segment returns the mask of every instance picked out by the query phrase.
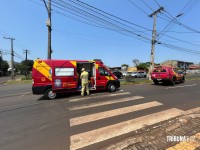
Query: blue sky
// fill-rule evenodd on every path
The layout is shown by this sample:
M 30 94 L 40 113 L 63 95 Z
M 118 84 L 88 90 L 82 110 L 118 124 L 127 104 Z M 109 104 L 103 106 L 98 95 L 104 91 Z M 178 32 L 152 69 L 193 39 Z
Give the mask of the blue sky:
M 69 18 L 59 14 L 56 12 L 63 12 L 67 15 L 71 14 L 52 6 L 52 48 L 54 52 L 52 54 L 52 59 L 60 59 L 91 60 L 95 58 L 102 59 L 106 65 L 114 67 L 115 66 L 120 66 L 123 64 L 133 65 L 132 60 L 137 58 L 141 62 L 146 62 L 150 61 L 151 41 L 145 42 L 134 37 L 127 36 L 123 34 L 109 30 L 89 25 Z M 3 38 L 4 37 L 15 37 L 14 46 L 14 50 L 17 54 L 14 59 L 18 62 L 25 58 L 25 54 L 23 54 L 23 50 L 28 49 L 30 52 L 28 59 L 34 59 L 38 58 L 47 59 L 47 26 L 46 28 L 47 12 L 42 0 L 1 0 L 0 5 L 0 49 L 6 50 L 10 50 L 10 41 Z M 158 4 L 164 7 L 167 12 L 158 15 L 157 20 L 157 30 L 158 32 L 163 30 L 169 22 L 167 16 L 166 18 L 167 13 L 175 17 L 183 10 L 183 15 L 177 18 L 177 20 L 193 29 L 200 30 L 200 21 L 199 17 L 200 3 L 196 0 L 183 0 L 179 1 L 171 0 L 132 0 L 133 4 L 128 0 L 84 0 L 84 2 L 97 8 L 104 11 L 145 28 L 152 30 L 153 26 L 153 18 L 148 17 L 147 14 L 154 12 L 150 9 L 156 10 L 159 8 Z M 194 32 L 190 30 L 186 29 L 179 25 L 171 23 L 167 29 L 165 35 L 160 36 L 159 41 L 183 48 L 194 50 L 200 52 L 200 33 Z M 182 51 L 167 48 L 159 44 L 156 44 L 155 53 L 155 62 L 159 63 L 169 59 L 187 61 L 198 63 L 200 62 L 200 54 L 186 53 Z M 136 28 L 143 32 L 141 34 L 151 38 L 151 32 L 141 28 Z M 4 54 L 3 57 L 6 60 L 10 60 L 10 54 Z M 52 0 L 56 2 L 60 0 Z M 176 41 L 174 38 L 180 39 Z M 67 2 L 69 0 L 63 0 Z M 166 36 L 174 37 L 170 38 Z M 135 5 L 139 7 L 138 9 Z

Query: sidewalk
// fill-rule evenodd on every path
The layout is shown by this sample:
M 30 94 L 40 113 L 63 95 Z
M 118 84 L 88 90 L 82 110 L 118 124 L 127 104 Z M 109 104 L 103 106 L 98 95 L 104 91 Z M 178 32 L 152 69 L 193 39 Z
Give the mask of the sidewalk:
M 181 116 L 178 117 L 167 121 L 162 122 L 158 124 L 146 127 L 137 131 L 134 132 L 132 136 L 127 138 L 123 140 L 108 146 L 102 149 L 103 150 L 200 150 L 200 107 L 196 108 L 191 111 L 189 111 Z
M 0 77 L 0 84 L 2 84 L 10 80 L 11 80 L 11 76 L 2 76 L 4 77 Z M 23 75 L 18 75 L 14 77 L 14 80 L 19 80 L 23 77 L 25 76 Z

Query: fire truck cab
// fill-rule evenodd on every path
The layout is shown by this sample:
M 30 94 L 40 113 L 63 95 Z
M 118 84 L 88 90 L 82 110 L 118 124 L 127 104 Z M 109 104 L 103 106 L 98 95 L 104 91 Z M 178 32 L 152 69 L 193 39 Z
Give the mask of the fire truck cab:
M 77 60 L 46 60 L 36 59 L 33 66 L 32 71 L 32 90 L 33 94 L 43 94 L 45 95 L 47 99 L 55 99 L 58 93 L 63 93 L 81 91 L 81 82 L 80 78 L 81 70 L 83 67 L 89 74 L 89 89 L 92 90 L 107 90 L 111 92 L 113 92 L 120 87 L 120 83 L 116 76 L 112 74 L 112 72 L 105 66 L 104 66 L 102 61 L 100 60 L 87 61 Z

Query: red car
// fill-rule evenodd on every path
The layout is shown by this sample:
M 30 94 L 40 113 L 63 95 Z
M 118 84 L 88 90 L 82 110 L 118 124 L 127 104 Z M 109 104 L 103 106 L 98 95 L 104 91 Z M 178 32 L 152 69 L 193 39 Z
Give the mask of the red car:
M 154 68 L 154 69 L 151 75 L 151 79 L 152 79 L 155 85 L 156 85 L 160 82 L 169 82 L 173 85 L 175 85 L 176 82 L 179 82 L 184 83 L 185 81 L 185 75 L 184 77 L 183 73 L 180 72 L 180 74 L 175 68 L 168 66 L 161 66 Z

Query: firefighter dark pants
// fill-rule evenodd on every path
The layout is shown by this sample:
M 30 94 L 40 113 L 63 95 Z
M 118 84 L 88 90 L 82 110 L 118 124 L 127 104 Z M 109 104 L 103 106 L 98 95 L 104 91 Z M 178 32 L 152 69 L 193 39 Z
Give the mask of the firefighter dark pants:
M 86 89 L 87 95 L 89 95 L 89 90 L 88 83 L 82 83 L 81 95 L 84 96 L 84 93 Z

